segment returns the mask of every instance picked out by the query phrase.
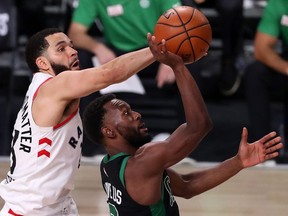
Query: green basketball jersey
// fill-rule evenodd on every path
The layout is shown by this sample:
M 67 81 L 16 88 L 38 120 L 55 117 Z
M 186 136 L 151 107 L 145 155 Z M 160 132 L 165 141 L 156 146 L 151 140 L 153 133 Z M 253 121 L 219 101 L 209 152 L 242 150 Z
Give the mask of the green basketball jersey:
M 132 199 L 128 193 L 125 187 L 124 175 L 127 162 L 130 156 L 124 153 L 120 153 L 111 157 L 106 155 L 101 162 L 100 169 L 103 187 L 108 197 L 107 202 L 109 206 L 110 215 L 117 216 L 179 216 L 179 211 L 178 206 L 171 191 L 170 186 L 170 181 L 169 177 L 165 171 L 163 174 L 162 189 L 161 194 L 162 192 L 161 198 L 156 204 L 149 206 L 144 206 L 139 204 Z

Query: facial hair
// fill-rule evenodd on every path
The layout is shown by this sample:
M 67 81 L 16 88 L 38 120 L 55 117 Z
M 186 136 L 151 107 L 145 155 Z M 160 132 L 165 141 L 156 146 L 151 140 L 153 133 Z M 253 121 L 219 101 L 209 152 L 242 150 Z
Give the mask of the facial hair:
M 136 128 L 122 128 L 122 131 L 119 127 L 118 129 L 119 133 L 127 140 L 129 144 L 137 148 L 138 148 L 151 141 L 152 140 L 152 136 L 151 135 L 146 133 L 144 134 L 138 133 L 140 132 L 134 129 Z
M 55 63 L 51 63 L 51 66 L 55 74 L 56 75 L 57 75 L 64 71 L 70 70 L 70 68 L 64 65 L 57 64 Z

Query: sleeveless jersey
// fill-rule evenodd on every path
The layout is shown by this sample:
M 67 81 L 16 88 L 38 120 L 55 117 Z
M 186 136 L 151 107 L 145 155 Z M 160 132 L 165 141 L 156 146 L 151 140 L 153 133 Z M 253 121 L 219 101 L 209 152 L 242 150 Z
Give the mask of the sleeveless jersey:
M 74 187 L 73 183 L 75 171 L 78 169 L 81 155 L 81 147 L 83 134 L 82 123 L 78 109 L 70 117 L 60 124 L 53 127 L 40 127 L 33 121 L 32 112 L 32 102 L 36 92 L 41 84 L 52 78 L 50 75 L 39 72 L 34 75 L 25 97 L 22 107 L 18 113 L 13 132 L 13 137 L 11 145 L 10 166 L 10 170 L 7 175 L 7 178 L 0 183 L 0 195 L 5 201 L 5 206 L 10 208 L 14 212 L 20 215 L 31 216 L 40 216 L 55 215 L 71 202 L 70 192 Z M 50 108 L 48 103 L 46 108 Z
M 161 194 L 161 198 L 158 203 L 150 206 L 144 206 L 139 204 L 132 199 L 125 188 L 125 184 L 124 175 L 127 162 L 130 156 L 124 153 L 120 153 L 109 158 L 107 154 L 102 161 L 100 167 L 101 176 L 102 180 L 102 184 L 108 198 L 107 202 L 109 206 L 110 215 L 117 216 L 178 216 L 179 212 L 178 206 L 171 191 L 170 186 L 170 181 L 169 177 L 165 171 L 163 174 L 162 189 Z

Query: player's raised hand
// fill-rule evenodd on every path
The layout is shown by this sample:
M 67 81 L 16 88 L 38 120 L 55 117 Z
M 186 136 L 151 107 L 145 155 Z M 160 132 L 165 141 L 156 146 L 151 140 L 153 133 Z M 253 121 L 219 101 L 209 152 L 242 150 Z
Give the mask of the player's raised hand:
M 277 157 L 279 154 L 277 151 L 283 147 L 283 144 L 281 142 L 281 137 L 277 135 L 277 133 L 276 132 L 272 132 L 266 135 L 260 139 L 252 143 L 248 143 L 247 141 L 248 133 L 247 129 L 244 127 L 242 132 L 242 136 L 237 156 L 238 156 L 244 168 L 253 166 L 261 163 L 267 160 Z
M 160 62 L 168 65 L 173 68 L 175 66 L 179 64 L 184 64 L 184 63 L 181 57 L 168 51 L 166 47 L 166 42 L 163 38 L 162 43 L 159 47 L 156 41 L 155 36 L 153 36 L 149 33 L 147 34 L 147 38 L 149 45 L 150 49 L 155 59 Z

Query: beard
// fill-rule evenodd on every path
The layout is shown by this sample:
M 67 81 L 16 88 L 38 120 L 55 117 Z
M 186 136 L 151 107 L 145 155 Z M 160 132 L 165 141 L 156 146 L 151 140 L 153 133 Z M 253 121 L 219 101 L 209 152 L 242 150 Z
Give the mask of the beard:
M 151 141 L 152 140 L 152 136 L 150 134 L 146 133 L 145 134 L 141 133 L 133 128 L 122 128 L 122 130 L 118 128 L 119 133 L 127 140 L 129 144 L 136 148 L 138 148 Z
M 62 72 L 65 71 L 70 70 L 70 68 L 64 65 L 57 64 L 55 63 L 51 63 L 51 66 L 55 74 L 56 75 L 57 75 Z

